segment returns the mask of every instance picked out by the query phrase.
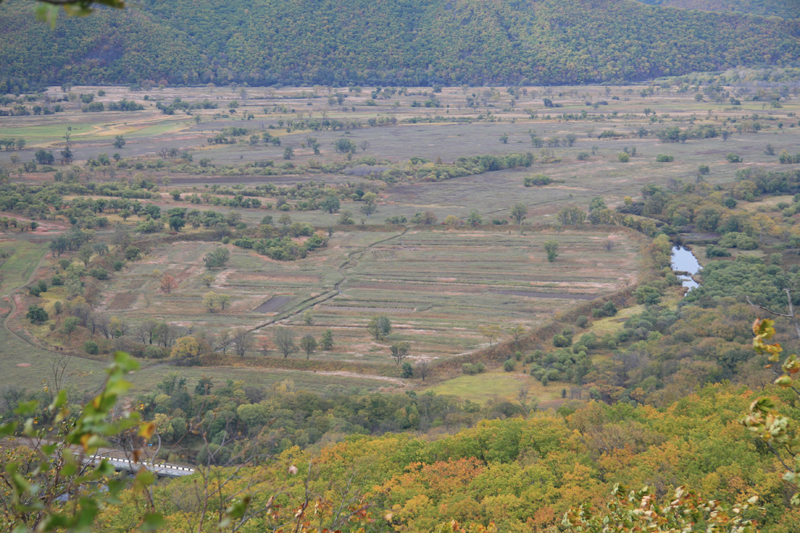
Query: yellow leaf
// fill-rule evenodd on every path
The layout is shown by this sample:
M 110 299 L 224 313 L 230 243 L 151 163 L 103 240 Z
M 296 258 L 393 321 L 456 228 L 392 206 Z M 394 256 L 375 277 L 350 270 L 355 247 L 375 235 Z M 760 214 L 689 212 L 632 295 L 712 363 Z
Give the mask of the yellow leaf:
M 140 427 L 138 434 L 141 437 L 148 439 L 152 438 L 153 434 L 154 434 L 156 429 L 156 425 L 153 421 L 148 423 L 144 424 Z

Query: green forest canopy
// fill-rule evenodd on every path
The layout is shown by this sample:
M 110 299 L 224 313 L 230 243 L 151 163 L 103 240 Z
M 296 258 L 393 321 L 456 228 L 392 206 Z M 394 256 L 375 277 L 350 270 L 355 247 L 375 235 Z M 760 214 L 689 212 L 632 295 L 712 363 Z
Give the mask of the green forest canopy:
M 353 0 L 349 2 L 294 0 L 257 3 L 235 0 L 221 4 L 184 0 L 161 2 L 146 0 L 124 10 L 99 9 L 90 17 L 60 19 L 54 30 L 34 18 L 31 0 L 18 0 L 0 4 L 0 32 L 5 36 L 0 46 L 0 77 L 22 78 L 39 83 L 131 84 L 147 80 L 172 84 L 245 83 L 252 85 L 420 85 L 503 84 L 574 84 L 648 79 L 661 76 L 766 64 L 787 65 L 800 58 L 800 28 L 797 21 L 661 8 L 631 1 L 545 0 L 533 3 L 429 0 Z

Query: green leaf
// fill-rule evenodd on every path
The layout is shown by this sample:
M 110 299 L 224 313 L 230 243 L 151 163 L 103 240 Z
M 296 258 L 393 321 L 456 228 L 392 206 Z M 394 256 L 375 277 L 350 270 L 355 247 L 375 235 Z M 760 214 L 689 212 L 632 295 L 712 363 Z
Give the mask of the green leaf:
M 15 432 L 17 424 L 16 422 L 11 422 L 4 424 L 0 424 L 0 438 L 11 436 Z
M 145 532 L 150 532 L 155 531 L 164 525 L 165 521 L 163 517 L 160 513 L 149 513 L 145 515 L 144 521 L 138 530 Z
M 14 411 L 14 413 L 20 416 L 29 416 L 35 414 L 36 410 L 38 406 L 38 400 L 32 400 L 27 402 L 20 402 L 18 406 Z
M 154 483 L 156 479 L 155 474 L 143 468 L 142 468 L 137 475 L 134 482 L 134 488 L 138 490 L 138 489 L 142 489 Z

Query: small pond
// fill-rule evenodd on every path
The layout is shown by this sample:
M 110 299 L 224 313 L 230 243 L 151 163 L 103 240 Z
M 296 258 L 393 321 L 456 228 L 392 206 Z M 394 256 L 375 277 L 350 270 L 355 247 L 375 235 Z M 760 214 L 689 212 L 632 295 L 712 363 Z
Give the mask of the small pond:
M 699 286 L 690 276 L 698 273 L 702 268 L 693 253 L 689 250 L 680 246 L 676 246 L 672 248 L 671 263 L 671 267 L 674 271 L 683 273 L 676 276 L 681 280 L 683 286 L 690 290 Z

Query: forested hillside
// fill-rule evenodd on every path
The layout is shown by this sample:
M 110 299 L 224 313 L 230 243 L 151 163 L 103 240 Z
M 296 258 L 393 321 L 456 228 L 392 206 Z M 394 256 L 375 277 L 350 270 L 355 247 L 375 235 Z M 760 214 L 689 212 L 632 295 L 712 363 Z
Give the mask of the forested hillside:
M 631 1 L 616 2 L 588 0 L 489 3 L 478 0 L 404 0 L 399 2 L 355 0 L 347 3 L 303 0 L 254 3 L 236 0 L 221 4 L 183 0 L 162 3 L 146 0 L 124 11 L 101 10 L 94 16 L 82 19 L 60 19 L 54 31 L 34 18 L 29 1 L 12 1 L 0 7 L 0 31 L 4 36 L 0 49 L 0 77 L 24 78 L 35 83 L 137 83 L 147 80 L 172 84 L 247 83 L 251 85 L 296 84 L 428 85 L 493 84 L 571 84 L 602 81 L 636 80 L 747 65 L 788 64 L 800 57 L 797 22 L 730 14 L 691 12 L 651 6 Z
M 776 16 L 784 18 L 800 18 L 800 2 L 792 0 L 783 1 L 779 0 L 639 0 L 646 4 L 697 10 L 723 12 L 739 12 L 762 16 Z

